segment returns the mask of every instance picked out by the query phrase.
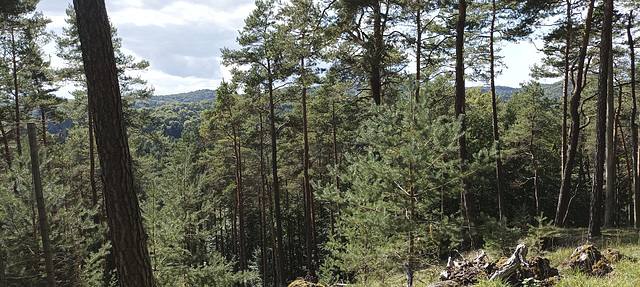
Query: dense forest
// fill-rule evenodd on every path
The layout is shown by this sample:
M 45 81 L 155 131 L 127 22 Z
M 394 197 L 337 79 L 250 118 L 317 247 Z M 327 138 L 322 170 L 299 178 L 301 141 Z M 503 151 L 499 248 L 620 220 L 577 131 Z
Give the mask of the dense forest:
M 637 1 L 556 0 L 552 1 L 462 0 L 258 0 L 237 37 L 238 49 L 222 48 L 223 62 L 234 74 L 214 90 L 170 96 L 153 96 L 153 87 L 135 73 L 150 65 L 124 53 L 116 28 L 109 24 L 103 0 L 74 0 L 67 10 L 66 28 L 58 35 L 45 31 L 50 20 L 36 9 L 39 0 L 1 0 L 0 13 L 0 286 L 285 286 L 298 277 L 324 284 L 382 282 L 391 275 L 433 264 L 460 250 L 503 247 L 505 240 L 525 234 L 532 226 L 587 227 L 589 238 L 599 238 L 602 227 L 640 227 L 640 174 L 635 67 Z M 543 35 L 545 61 L 531 70 L 532 79 L 516 89 L 497 89 L 494 80 L 499 70 L 509 71 L 501 61 L 500 48 L 504 43 L 529 39 L 534 32 Z M 54 69 L 42 47 L 53 42 L 65 67 Z M 56 97 L 57 88 L 74 84 L 73 98 Z M 558 84 L 546 86 L 535 81 L 545 78 L 560 79 Z M 466 87 L 468 81 L 485 82 L 486 89 Z

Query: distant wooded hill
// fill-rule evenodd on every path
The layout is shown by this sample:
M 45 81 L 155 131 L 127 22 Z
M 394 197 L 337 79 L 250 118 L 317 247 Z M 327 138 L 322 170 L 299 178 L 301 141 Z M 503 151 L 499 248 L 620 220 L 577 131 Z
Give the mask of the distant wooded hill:
M 546 96 L 552 99 L 557 100 L 561 100 L 563 92 L 563 81 L 559 81 L 551 84 L 541 84 L 542 88 L 544 91 Z M 507 102 L 512 96 L 516 92 L 521 88 L 516 88 L 505 86 L 496 86 L 496 94 L 504 101 L 502 102 Z M 482 87 L 480 92 L 489 92 L 490 87 Z M 469 87 L 472 88 L 478 88 L 476 87 Z M 571 87 L 568 88 L 571 89 Z
M 164 95 L 154 96 L 137 104 L 136 107 L 144 109 L 150 109 L 152 114 L 158 121 L 156 125 L 147 127 L 150 130 L 161 130 L 164 135 L 177 139 L 181 138 L 182 132 L 187 126 L 192 125 L 197 128 L 202 121 L 201 115 L 202 111 L 214 108 L 216 91 L 205 89 L 190 92 L 168 95 Z
M 215 99 L 216 94 L 216 90 L 203 89 L 189 92 L 175 94 L 165 95 L 160 95 L 154 96 L 149 99 L 139 102 L 135 107 L 157 107 L 170 104 L 177 103 L 185 103 L 198 102 L 206 100 L 211 100 Z
M 157 126 L 150 126 L 149 129 L 154 130 L 162 130 L 163 134 L 177 139 L 181 138 L 183 130 L 189 125 L 194 125 L 199 126 L 202 121 L 201 116 L 202 111 L 213 108 L 216 94 L 216 90 L 205 89 L 195 91 L 176 94 L 154 96 L 147 100 L 141 102 L 136 105 L 137 108 L 150 109 L 152 113 L 158 121 Z M 562 100 L 562 82 L 558 82 L 551 84 L 543 84 L 542 87 L 549 98 L 557 100 Z M 503 86 L 496 86 L 496 92 L 504 102 L 508 101 L 511 97 L 519 88 Z M 483 87 L 481 92 L 489 92 L 489 87 Z

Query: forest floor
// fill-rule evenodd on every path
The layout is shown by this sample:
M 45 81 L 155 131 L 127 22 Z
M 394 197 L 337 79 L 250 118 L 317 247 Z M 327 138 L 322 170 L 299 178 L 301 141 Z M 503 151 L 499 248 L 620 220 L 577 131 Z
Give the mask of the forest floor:
M 635 287 L 640 286 L 640 229 L 602 229 L 603 236 L 590 243 L 602 251 L 609 249 L 617 249 L 623 257 L 620 261 L 610 263 L 614 270 L 605 277 L 593 277 L 572 269 L 567 264 L 575 248 L 587 242 L 587 230 L 582 228 L 570 229 L 563 229 L 549 228 L 544 231 L 530 232 L 528 236 L 520 239 L 519 242 L 525 242 L 529 247 L 528 257 L 533 256 L 539 256 L 548 258 L 552 267 L 558 268 L 561 280 L 554 286 L 564 287 L 587 286 L 600 286 Z M 440 262 L 439 264 L 429 266 L 414 272 L 413 286 L 417 287 L 426 286 L 431 283 L 439 281 L 439 274 L 444 269 L 446 262 Z M 391 278 L 386 278 L 384 283 L 380 282 L 375 283 L 369 282 L 363 286 L 407 286 L 406 274 L 399 272 Z M 488 255 L 487 261 L 495 261 L 504 256 L 509 257 L 508 251 L 515 249 L 516 244 L 510 247 L 504 246 L 502 250 L 485 249 Z M 505 287 L 510 285 L 500 282 L 480 281 L 476 286 L 483 287 Z M 465 258 L 474 258 L 481 251 L 473 251 L 462 254 Z M 525 286 L 539 286 L 534 284 Z M 348 286 L 361 286 L 357 284 Z

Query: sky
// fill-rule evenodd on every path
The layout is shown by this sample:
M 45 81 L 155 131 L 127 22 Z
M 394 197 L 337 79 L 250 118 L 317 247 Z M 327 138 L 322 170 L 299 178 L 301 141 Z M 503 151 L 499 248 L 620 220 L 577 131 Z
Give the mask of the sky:
M 226 47 L 234 49 L 239 48 L 235 40 L 244 25 L 244 20 L 255 7 L 254 0 L 187 0 L 183 1 L 169 0 L 106 0 L 107 12 L 122 41 L 122 48 L 125 53 L 150 62 L 150 68 L 140 74 L 155 90 L 156 95 L 174 94 L 202 89 L 216 89 L 223 79 L 230 80 L 230 71 L 221 64 L 221 48 Z M 529 80 L 529 68 L 542 58 L 533 45 L 526 42 L 505 45 L 500 55 L 505 56 L 504 61 L 508 66 L 496 80 L 497 85 L 516 87 L 521 83 Z M 46 28 L 60 35 L 65 24 L 65 10 L 73 0 L 41 0 L 37 10 L 53 21 Z M 59 67 L 64 63 L 55 56 L 55 47 L 50 43 L 44 50 L 51 55 L 52 66 Z M 57 94 L 67 96 L 72 87 L 65 87 Z

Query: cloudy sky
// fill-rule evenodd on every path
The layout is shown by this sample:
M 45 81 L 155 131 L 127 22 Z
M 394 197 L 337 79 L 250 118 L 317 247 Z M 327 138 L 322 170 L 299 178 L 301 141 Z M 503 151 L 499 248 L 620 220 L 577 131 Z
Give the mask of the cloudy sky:
M 244 25 L 244 20 L 254 8 L 254 0 L 185 0 L 181 1 L 171 0 L 106 0 L 107 8 L 112 24 L 118 29 L 118 36 L 122 39 L 123 49 L 126 53 L 150 62 L 151 67 L 141 75 L 154 87 L 157 95 L 185 92 L 201 89 L 215 89 L 224 78 L 229 80 L 230 74 L 221 63 L 221 47 L 237 48 L 235 41 L 238 32 Z M 510 66 L 497 80 L 498 85 L 517 87 L 522 82 L 528 80 L 529 67 L 541 58 L 532 45 L 526 43 L 506 45 L 501 54 L 505 56 L 505 62 Z M 73 0 L 41 0 L 38 9 L 53 21 L 47 28 L 59 34 L 65 25 L 65 10 Z M 52 54 L 56 51 L 51 43 L 45 50 Z M 54 66 L 62 64 L 60 60 L 52 56 L 52 62 Z M 66 93 L 66 88 L 60 93 Z

